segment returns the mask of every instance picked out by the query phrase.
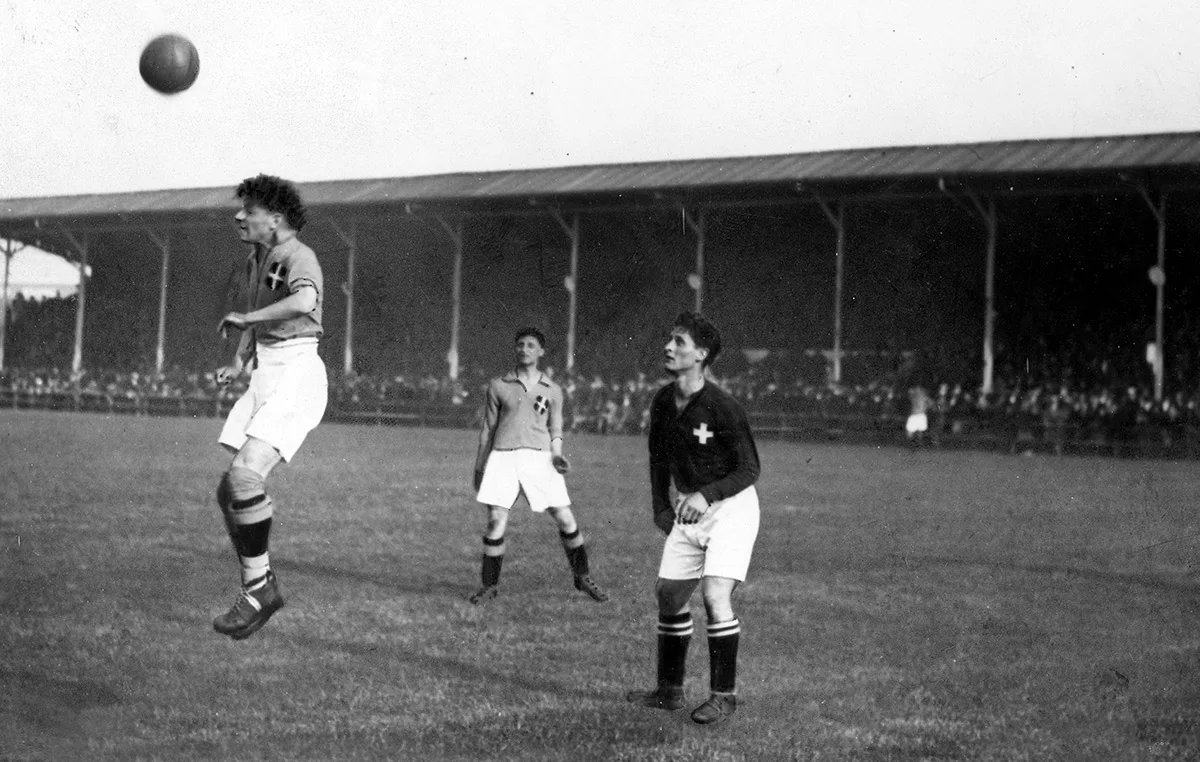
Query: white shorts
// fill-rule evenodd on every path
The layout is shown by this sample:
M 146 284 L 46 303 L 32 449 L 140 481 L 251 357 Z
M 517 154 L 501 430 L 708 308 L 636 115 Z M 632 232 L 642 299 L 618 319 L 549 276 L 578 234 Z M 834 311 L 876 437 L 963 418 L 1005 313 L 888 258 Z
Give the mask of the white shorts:
M 928 430 L 928 421 L 927 414 L 923 413 L 916 413 L 909 416 L 906 422 L 906 431 L 910 434 L 924 432 Z
M 477 498 L 477 502 L 511 509 L 520 493 L 524 492 L 532 512 L 543 512 L 549 507 L 569 507 L 570 501 L 564 477 L 553 468 L 551 452 L 524 448 L 513 450 L 494 450 L 489 453 Z
M 688 580 L 706 577 L 723 577 L 745 581 L 761 518 L 756 488 L 752 486 L 726 499 L 713 503 L 698 523 L 687 525 L 676 522 L 666 539 L 658 574 L 663 579 Z
M 232 408 L 219 437 L 219 443 L 235 451 L 239 450 L 249 437 L 260 439 L 275 448 L 285 461 L 290 461 L 299 449 L 308 433 L 316 427 L 323 417 L 327 402 L 327 380 L 325 367 L 317 352 L 317 341 L 300 339 L 269 346 L 259 344 L 257 348 L 257 367 L 252 371 L 248 389 Z

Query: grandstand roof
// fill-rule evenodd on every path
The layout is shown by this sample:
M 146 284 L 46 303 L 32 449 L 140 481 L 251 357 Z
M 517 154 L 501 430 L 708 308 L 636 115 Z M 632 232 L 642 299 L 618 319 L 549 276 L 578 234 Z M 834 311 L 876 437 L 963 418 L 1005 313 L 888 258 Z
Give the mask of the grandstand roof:
M 629 206 L 651 202 L 712 203 L 802 197 L 807 190 L 820 189 L 832 196 L 934 194 L 944 181 L 969 184 L 983 192 L 1033 192 L 1112 189 L 1139 179 L 1150 184 L 1200 187 L 1200 132 L 856 149 L 777 155 L 687 160 L 299 183 L 306 202 L 315 211 L 370 209 L 382 206 L 420 207 L 457 211 L 504 212 L 541 207 Z M 51 223 L 94 224 L 185 217 L 223 217 L 235 206 L 230 187 L 8 199 L 0 200 L 0 229 L 10 234 Z

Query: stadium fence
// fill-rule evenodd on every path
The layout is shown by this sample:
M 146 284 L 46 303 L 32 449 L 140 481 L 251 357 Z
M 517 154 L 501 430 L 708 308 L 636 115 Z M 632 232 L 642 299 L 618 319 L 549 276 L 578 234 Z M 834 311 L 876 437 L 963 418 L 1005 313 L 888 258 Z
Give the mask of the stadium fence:
M 1200 459 L 1200 425 L 1187 422 L 1147 423 L 1116 427 L 1099 422 L 1067 422 L 1049 427 L 1037 416 L 994 413 L 983 411 L 956 411 L 950 415 L 932 417 L 927 446 L 1027 454 L 1039 453 L 1185 459 Z M 224 418 L 236 401 L 237 394 L 227 392 L 211 395 L 110 394 L 92 391 L 36 391 L 0 387 L 0 409 L 103 413 L 113 415 Z M 759 438 L 890 446 L 910 444 L 904 432 L 904 417 L 896 414 L 839 413 L 749 409 L 751 426 Z M 331 399 L 324 420 L 357 425 L 459 428 L 475 428 L 481 414 L 476 405 L 420 401 L 348 401 Z M 625 431 L 612 435 L 634 435 L 640 432 Z

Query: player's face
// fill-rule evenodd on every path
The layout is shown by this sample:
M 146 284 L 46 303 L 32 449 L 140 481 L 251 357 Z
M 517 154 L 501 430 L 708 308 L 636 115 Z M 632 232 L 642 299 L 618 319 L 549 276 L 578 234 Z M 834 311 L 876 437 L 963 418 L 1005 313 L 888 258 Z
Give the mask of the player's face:
M 281 215 L 270 211 L 247 199 L 243 204 L 242 209 L 235 214 L 240 238 L 244 243 L 259 244 L 270 244 L 279 225 Z
M 515 354 L 517 365 L 524 367 L 531 367 L 536 366 L 544 354 L 544 350 L 536 338 L 532 336 L 523 336 L 515 343 Z
M 669 340 L 664 350 L 664 367 L 667 372 L 674 375 L 683 374 L 695 368 L 702 368 L 702 363 L 707 354 L 707 350 L 696 346 L 692 337 L 688 332 L 678 328 L 671 331 Z

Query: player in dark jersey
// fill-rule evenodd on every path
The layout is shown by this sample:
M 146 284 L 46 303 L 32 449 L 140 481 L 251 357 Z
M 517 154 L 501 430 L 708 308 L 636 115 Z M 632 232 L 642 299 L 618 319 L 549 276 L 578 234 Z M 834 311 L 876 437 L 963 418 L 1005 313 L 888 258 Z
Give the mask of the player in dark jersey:
M 707 638 L 710 663 L 710 698 L 692 712 L 694 722 L 705 724 L 723 720 L 737 710 L 736 677 L 740 623 L 733 612 L 731 598 L 739 582 L 745 579 L 759 525 L 759 504 L 755 484 L 761 471 L 756 446 L 743 409 L 735 399 L 706 378 L 705 372 L 721 351 L 719 331 L 699 313 L 683 313 L 678 317 L 665 350 L 665 369 L 675 379 L 656 394 L 652 402 L 649 441 L 651 492 L 654 524 L 667 534 L 655 589 L 658 603 L 657 684 L 654 689 L 629 692 L 628 701 L 652 707 L 673 710 L 682 706 L 686 659 L 693 628 L 689 599 L 699 585 L 707 614 Z
M 239 641 L 259 630 L 284 603 L 267 552 L 274 505 L 265 490 L 265 479 L 279 463 L 292 460 L 308 433 L 320 422 L 327 404 L 327 371 L 317 351 L 322 329 L 323 278 L 315 253 L 296 237 L 306 220 L 306 210 L 293 184 L 277 177 L 262 175 L 244 180 L 235 191 L 243 206 L 235 215 L 241 240 L 253 247 L 246 261 L 247 312 L 230 312 L 223 317 L 218 328 L 223 337 L 232 329 L 242 332 L 232 364 L 217 370 L 217 380 L 224 386 L 246 370 L 251 372 L 248 389 L 231 409 L 218 442 L 235 456 L 220 482 L 216 496 L 241 567 L 242 585 L 233 607 L 213 621 L 214 630 Z

